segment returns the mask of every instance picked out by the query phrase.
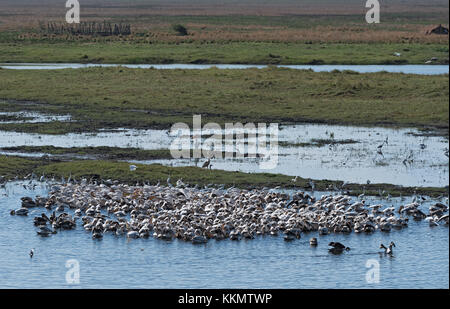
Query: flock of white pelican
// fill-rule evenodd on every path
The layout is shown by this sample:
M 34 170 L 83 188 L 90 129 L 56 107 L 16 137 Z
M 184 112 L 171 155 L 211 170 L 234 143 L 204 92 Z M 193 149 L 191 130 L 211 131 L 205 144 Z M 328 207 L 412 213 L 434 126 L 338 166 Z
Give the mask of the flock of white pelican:
M 365 200 L 352 201 L 352 197 L 345 195 L 326 195 L 316 198 L 304 192 L 298 192 L 291 195 L 270 190 L 244 190 L 233 188 L 225 190 L 221 189 L 189 187 L 181 183 L 176 187 L 155 185 L 131 186 L 115 182 L 108 185 L 88 183 L 85 181 L 77 184 L 69 183 L 53 186 L 48 197 L 22 198 L 22 208 L 11 211 L 11 215 L 27 215 L 30 208 L 44 207 L 52 214 L 48 216 L 44 213 L 34 218 L 34 223 L 38 229 L 37 233 L 42 236 L 49 236 L 59 229 L 73 229 L 79 223 L 97 239 L 102 238 L 105 233 L 124 235 L 129 238 L 144 238 L 152 236 L 162 240 L 180 239 L 194 243 L 204 243 L 211 239 L 229 239 L 234 240 L 251 239 L 258 235 L 283 235 L 285 241 L 292 241 L 300 238 L 303 232 L 317 231 L 321 236 L 333 233 L 371 233 L 377 230 L 386 232 L 407 227 L 410 216 L 415 220 L 427 220 L 431 226 L 449 224 L 448 206 L 439 202 L 432 205 L 426 214 L 419 208 L 420 204 L 416 202 L 402 205 L 398 208 L 380 205 L 368 205 Z M 317 245 L 317 239 L 313 238 L 309 241 L 312 246 Z

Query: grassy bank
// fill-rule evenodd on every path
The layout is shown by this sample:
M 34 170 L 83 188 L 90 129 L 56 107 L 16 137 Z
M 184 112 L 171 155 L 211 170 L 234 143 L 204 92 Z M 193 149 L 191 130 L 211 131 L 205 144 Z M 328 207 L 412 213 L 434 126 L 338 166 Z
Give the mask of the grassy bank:
M 0 155 L 0 179 L 5 178 L 8 180 L 12 180 L 17 177 L 22 178 L 32 173 L 34 169 L 35 169 L 45 163 L 40 160 L 33 160 L 10 156 L 4 156 Z
M 245 42 L 161 43 L 110 42 L 26 42 L 0 43 L 0 63 L 4 62 L 53 63 L 57 62 L 74 63 L 112 63 L 129 64 L 194 63 L 208 63 L 212 64 L 221 63 L 244 64 L 422 64 L 434 57 L 438 58 L 434 63 L 448 64 L 449 52 L 447 43 L 443 44 L 427 43 L 354 43 L 350 44 L 336 43 L 317 43 L 313 44 L 289 42 Z M 402 56 L 395 56 L 394 53 L 400 53 Z
M 93 147 L 66 147 L 44 146 L 18 146 L 16 147 L 0 147 L 0 151 L 10 153 L 33 154 L 44 154 L 56 156 L 56 158 L 51 158 L 58 160 L 58 158 L 63 159 L 73 159 L 77 158 L 88 159 L 119 160 L 135 160 L 142 161 L 168 159 L 173 159 L 169 149 L 146 150 L 132 147 L 130 148 L 108 147 L 103 146 Z M 233 155 L 236 156 L 236 152 L 228 152 L 222 151 L 222 157 Z M 193 155 L 192 150 L 190 155 Z
M 6 111 L 30 110 L 56 114 L 72 114 L 73 122 L 61 122 L 17 124 L 1 124 L 0 129 L 47 133 L 62 133 L 121 127 L 132 128 L 168 128 L 178 122 L 192 123 L 192 114 L 201 114 L 203 123 L 213 121 L 222 124 L 226 122 L 275 122 L 282 123 L 305 122 L 317 122 L 333 124 L 410 126 L 440 128 L 448 131 L 449 101 L 448 75 L 428 76 L 383 73 L 361 74 L 346 72 L 317 73 L 297 70 L 269 68 L 265 69 L 231 70 L 210 69 L 206 70 L 170 70 L 111 68 L 93 68 L 87 69 L 44 71 L 28 71 L 0 70 L 0 99 L 0 109 Z
M 279 145 L 283 147 L 320 147 L 336 145 L 355 144 L 359 143 L 360 142 L 350 139 L 339 140 L 331 139 L 311 139 L 311 142 L 298 143 L 282 142 L 284 141 L 279 142 Z
M 169 175 L 173 184 L 179 179 L 190 185 L 224 185 L 228 187 L 234 186 L 241 188 L 261 188 L 265 187 L 296 188 L 300 190 L 310 190 L 310 179 L 299 178 L 294 184 L 290 176 L 271 174 L 232 172 L 217 170 L 208 170 L 195 167 L 168 167 L 156 164 L 150 165 L 138 165 L 135 171 L 130 171 L 128 163 L 123 162 L 82 160 L 66 162 L 56 162 L 43 159 L 25 159 L 7 156 L 0 156 L 0 176 L 4 176 L 8 179 L 13 179 L 17 176 L 21 178 L 34 172 L 37 176 L 44 175 L 48 178 L 55 177 L 60 180 L 61 175 L 67 179 L 70 175 L 76 179 L 89 178 L 118 180 L 122 182 L 133 184 L 147 182 L 155 184 L 159 182 L 165 185 Z M 436 197 L 448 193 L 448 188 L 421 188 L 403 187 L 386 184 L 374 184 L 366 185 L 348 184 L 342 189 L 355 196 L 363 192 L 369 195 L 378 195 L 380 190 L 384 191 L 384 195 L 390 194 L 394 196 L 418 194 L 428 195 Z M 316 190 L 331 190 L 335 187 L 342 188 L 342 181 L 314 180 Z

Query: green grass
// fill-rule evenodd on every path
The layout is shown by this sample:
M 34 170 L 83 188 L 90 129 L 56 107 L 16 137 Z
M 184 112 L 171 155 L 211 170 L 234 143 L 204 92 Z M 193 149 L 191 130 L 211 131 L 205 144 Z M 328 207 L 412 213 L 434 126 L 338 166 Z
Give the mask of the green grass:
M 408 126 L 441 128 L 448 132 L 449 94 L 449 75 L 429 76 L 384 73 L 358 74 L 347 72 L 317 73 L 306 71 L 274 68 L 239 70 L 165 70 L 113 68 L 93 68 L 44 71 L 0 70 L 0 98 L 8 101 L 0 101 L 0 109 L 6 111 L 30 110 L 58 114 L 71 114 L 74 121 L 33 124 L 1 124 L 0 129 L 45 133 L 60 133 L 96 130 L 102 128 L 168 128 L 178 122 L 191 123 L 193 114 L 201 114 L 203 123 L 213 121 L 222 124 L 226 122 L 275 122 L 279 123 L 312 122 L 335 124 Z
M 323 13 L 325 14 L 269 16 L 249 15 L 167 15 L 139 16 L 139 22 L 145 24 L 152 25 L 151 29 L 159 29 L 164 27 L 168 24 L 189 24 L 196 28 L 200 25 L 205 27 L 222 26 L 240 26 L 279 27 L 291 29 L 309 29 L 322 26 L 329 27 L 357 26 L 368 28 L 365 18 L 360 14 L 348 15 L 331 14 Z M 376 27 L 381 30 L 404 30 L 404 25 L 414 25 L 445 24 L 448 20 L 448 12 L 443 11 L 439 13 L 415 12 L 399 12 L 393 13 L 383 12 L 382 22 Z M 136 17 L 128 16 L 119 16 L 121 17 L 111 18 L 111 22 L 120 22 L 125 20 L 127 22 L 136 22 Z
M 360 142 L 350 139 L 339 140 L 331 139 L 311 139 L 311 141 L 309 142 L 297 143 L 283 142 L 279 142 L 279 146 L 286 147 L 321 147 L 329 145 L 334 145 L 355 144 Z
M 24 177 L 29 174 L 31 174 L 33 170 L 43 163 L 38 160 L 31 160 L 18 157 L 12 157 L 14 156 L 9 157 L 0 155 L 0 178 L 4 177 L 7 179 L 15 179 L 16 176 L 20 177 Z
M 0 151 L 12 153 L 23 153 L 30 154 L 34 153 L 55 155 L 65 159 L 73 159 L 81 157 L 92 159 L 115 160 L 134 160 L 145 161 L 150 160 L 173 159 L 169 149 L 146 150 L 132 147 L 130 148 L 108 147 L 104 146 L 92 147 L 66 147 L 44 146 L 19 146 L 15 147 L 0 147 Z M 236 152 L 228 152 L 222 151 L 222 157 L 229 156 L 236 156 Z M 191 157 L 193 156 L 193 152 L 191 150 Z M 248 154 L 244 154 L 246 157 Z
M 377 43 L 369 44 L 365 43 L 343 44 L 335 43 L 323 44 L 252 42 L 196 43 L 155 43 L 151 44 L 119 42 L 104 42 L 100 43 L 88 42 L 26 42 L 0 43 L 0 63 L 4 62 L 55 63 L 53 62 L 82 63 L 157 64 L 166 63 L 208 63 L 212 64 L 221 63 L 244 64 L 421 64 L 433 57 L 438 57 L 437 63 L 448 63 L 449 54 L 448 45 L 440 44 L 431 44 L 403 43 L 389 44 Z M 403 55 L 399 57 L 394 56 L 394 52 L 399 52 Z
M 233 186 L 241 188 L 272 188 L 276 187 L 285 188 L 296 188 L 302 190 L 310 189 L 310 179 L 299 178 L 294 184 L 291 176 L 264 173 L 248 173 L 201 169 L 197 167 L 168 167 L 157 164 L 148 165 L 136 164 L 137 168 L 134 172 L 129 169 L 130 164 L 125 162 L 95 160 L 80 160 L 65 162 L 57 162 L 46 160 L 28 159 L 6 156 L 0 156 L 0 175 L 8 179 L 13 179 L 17 176 L 21 178 L 32 173 L 38 176 L 44 175 L 48 178 L 53 176 L 59 179 L 62 175 L 67 179 L 69 175 L 78 180 L 82 178 L 90 178 L 118 180 L 122 182 L 131 184 L 148 182 L 154 184 L 160 181 L 164 186 L 169 175 L 173 184 L 179 179 L 183 179 L 184 182 L 193 186 L 197 184 L 202 186 L 207 185 L 217 186 L 222 185 L 229 187 Z M 403 195 L 421 194 L 433 196 L 439 196 L 448 193 L 448 188 L 417 188 L 396 186 L 387 184 L 372 184 L 368 185 L 348 184 L 344 188 L 352 195 L 357 195 L 364 191 L 367 195 L 377 195 L 380 190 L 385 190 L 384 195 L 390 194 L 394 196 Z M 334 185 L 339 188 L 343 185 L 341 181 L 315 180 L 315 187 L 318 191 L 332 189 Z

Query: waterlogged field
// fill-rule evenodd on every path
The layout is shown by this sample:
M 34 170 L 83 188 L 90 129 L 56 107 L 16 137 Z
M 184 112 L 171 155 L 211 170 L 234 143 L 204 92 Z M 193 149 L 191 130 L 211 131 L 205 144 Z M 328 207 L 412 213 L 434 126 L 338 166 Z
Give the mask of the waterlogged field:
M 349 71 L 318 72 L 281 68 L 174 70 L 116 67 L 50 70 L 0 70 L 2 118 L 0 124 L 2 131 L 0 152 L 5 155 L 28 157 L 24 168 L 14 175 L 14 170 L 4 169 L 10 177 L 27 175 L 32 172 L 50 177 L 97 175 L 129 181 L 133 179 L 145 181 L 145 177 L 162 182 L 174 172 L 192 183 L 236 185 L 289 186 L 310 188 L 312 178 L 316 186 L 325 189 L 348 189 L 355 194 L 359 192 L 374 192 L 378 194 L 410 194 L 418 190 L 431 195 L 443 193 L 448 182 L 448 74 L 430 75 L 387 73 L 382 72 L 365 74 Z M 174 160 L 169 150 L 173 142 L 168 130 L 174 123 L 184 122 L 191 127 L 193 114 L 201 115 L 203 125 L 213 121 L 221 125 L 228 123 L 269 122 L 281 124 L 277 164 L 273 170 L 261 170 L 261 162 L 264 158 L 238 158 L 234 153 L 231 159 L 212 158 L 209 171 L 200 168 L 208 158 Z M 140 167 L 133 177 L 119 175 L 128 166 L 124 163 L 114 172 L 105 164 L 79 161 L 75 164 L 47 165 L 53 161 L 96 160 L 116 160 L 151 166 L 149 170 Z M 193 177 L 182 168 L 197 168 L 199 174 Z M 316 124 L 289 125 L 289 123 L 307 122 Z M 152 172 L 165 170 L 166 172 L 155 177 Z M 233 181 L 233 172 L 243 178 Z M 381 124 L 388 128 L 376 128 Z M 224 157 L 228 150 L 222 149 Z M 156 168 L 154 164 L 163 164 Z
M 233 144 L 240 142 L 250 147 L 252 142 L 247 138 L 237 139 L 231 143 L 221 139 L 214 140 L 215 153 L 211 169 L 255 173 L 280 174 L 315 179 L 341 180 L 350 183 L 366 184 L 368 180 L 373 183 L 388 183 L 397 185 L 427 187 L 445 187 L 448 183 L 448 139 L 441 136 L 427 136 L 417 130 L 409 129 L 366 128 L 330 125 L 306 125 L 282 126 L 277 139 L 279 154 L 276 159 L 277 163 L 272 169 L 263 169 L 262 165 L 266 160 L 263 155 L 267 150 L 256 153 L 254 159 L 237 152 L 239 148 Z M 46 155 L 55 158 L 114 159 L 143 164 L 162 164 L 168 166 L 201 166 L 207 157 L 195 160 L 189 150 L 189 158 L 173 159 L 169 149 L 176 150 L 175 137 L 165 130 L 123 130 L 94 133 L 71 133 L 63 135 L 50 135 L 1 131 L 0 144 L 0 153 L 6 154 L 41 158 Z M 210 150 L 205 137 L 201 148 L 205 152 Z M 221 137 L 225 134 L 233 134 L 232 130 L 218 132 Z M 268 138 L 268 148 L 276 140 Z
M 181 70 L 135 69 L 114 67 L 110 68 L 99 68 L 56 70 L 0 70 L 0 106 L 5 111 L 20 111 L 25 110 L 64 115 L 70 113 L 73 121 L 36 124 L 0 124 L 0 129 L 42 133 L 64 133 L 82 131 L 91 131 L 107 128 L 169 128 L 176 122 L 192 123 L 192 114 L 201 114 L 204 123 L 211 121 L 221 124 L 228 122 L 256 122 L 286 123 L 305 122 L 354 125 L 380 125 L 426 127 L 448 131 L 448 74 L 432 76 L 388 73 L 358 74 L 350 71 L 316 72 L 278 68 L 235 70 L 210 69 L 202 70 Z

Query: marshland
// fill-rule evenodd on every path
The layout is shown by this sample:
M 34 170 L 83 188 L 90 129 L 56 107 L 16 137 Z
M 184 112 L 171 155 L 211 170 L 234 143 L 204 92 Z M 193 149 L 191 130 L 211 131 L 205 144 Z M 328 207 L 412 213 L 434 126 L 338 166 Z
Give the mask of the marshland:
M 218 1 L 199 0 L 189 4 L 181 0 L 155 1 L 86 0 L 82 9 L 83 24 L 70 26 L 64 23 L 66 8 L 57 1 L 45 0 L 38 4 L 3 0 L 0 6 L 0 258 L 1 288 L 57 288 L 74 286 L 65 279 L 67 260 L 78 260 L 81 269 L 80 282 L 75 287 L 90 288 L 448 288 L 449 259 L 448 240 L 449 122 L 448 35 L 430 35 L 425 33 L 439 24 L 448 25 L 448 3 L 444 1 L 390 1 L 389 6 L 382 4 L 382 23 L 369 25 L 364 20 L 365 9 L 360 1 L 301 1 L 283 0 L 274 4 L 249 0 L 219 5 Z M 193 127 L 193 115 L 201 115 L 203 124 L 214 122 L 223 128 L 226 123 L 278 123 L 278 163 L 273 170 L 260 169 L 264 154 L 240 156 L 239 150 L 219 149 L 216 157 L 174 159 L 171 126 L 181 122 Z M 375 284 L 366 281 L 368 260 L 380 263 L 381 281 Z M 230 133 L 223 129 L 202 134 L 202 143 L 216 134 Z M 340 242 L 351 250 L 328 250 L 331 242 Z M 379 244 L 388 245 L 394 241 L 393 253 L 387 254 Z M 243 135 L 242 142 L 249 143 L 249 136 Z

